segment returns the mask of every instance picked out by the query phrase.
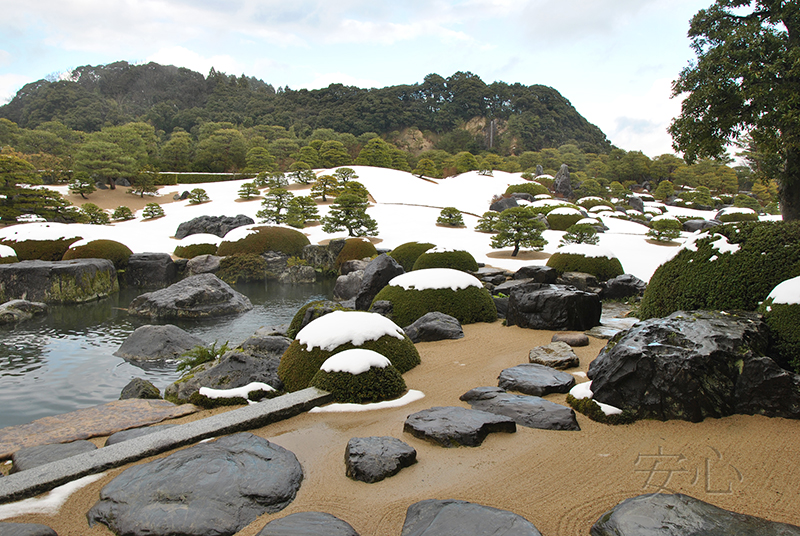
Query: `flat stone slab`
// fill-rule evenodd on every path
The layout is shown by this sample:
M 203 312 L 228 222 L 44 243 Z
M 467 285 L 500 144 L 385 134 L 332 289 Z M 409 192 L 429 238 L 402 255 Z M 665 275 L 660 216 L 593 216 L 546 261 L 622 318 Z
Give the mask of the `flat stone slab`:
M 515 391 L 534 396 L 544 396 L 551 393 L 567 393 L 575 383 L 574 377 L 570 374 L 556 370 L 550 367 L 534 363 L 524 363 L 502 371 L 498 379 L 498 385 L 501 389 Z
M 346 448 L 345 455 L 346 475 L 352 479 L 369 483 L 377 482 L 396 474 L 402 469 L 416 463 L 417 452 L 414 448 L 402 441 L 393 437 L 366 437 L 364 438 L 351 438 Z
M 86 440 L 79 440 L 73 442 L 34 446 L 21 449 L 14 453 L 12 460 L 13 464 L 10 473 L 15 473 L 29 469 L 52 462 L 93 450 L 97 448 L 93 443 Z
M 535 347 L 529 351 L 529 362 L 543 365 L 560 370 L 577 367 L 581 364 L 578 357 L 567 342 L 560 341 L 556 341 L 547 345 Z
M 434 407 L 409 415 L 404 424 L 404 431 L 410 433 L 416 437 L 427 440 L 447 448 L 462 446 L 479 447 L 488 434 L 496 432 L 512 433 L 516 432 L 516 424 L 511 418 L 487 412 L 458 407 Z
M 161 431 L 178 426 L 177 424 L 163 424 L 165 425 L 151 426 L 147 426 L 120 431 L 109 436 L 106 440 L 104 446 L 109 446 L 126 441 Z
M 353 527 L 344 521 L 330 514 L 321 512 L 301 512 L 268 522 L 256 536 L 360 536 Z
M 5 536 L 58 536 L 56 532 L 51 528 L 43 524 L 25 523 L 0 522 L 0 535 Z
M 485 536 L 542 536 L 533 524 L 524 518 L 512 512 L 459 500 L 435 500 L 431 499 L 414 503 L 408 508 L 401 536 L 456 535 Z
M 571 408 L 549 401 L 537 396 L 518 395 L 507 393 L 501 389 L 494 387 L 481 387 L 470 390 L 459 398 L 469 403 L 473 409 L 479 410 L 506 416 L 511 418 L 519 425 L 531 428 L 555 430 L 579 431 L 580 427 L 576 419 L 575 413 Z
M 198 411 L 198 407 L 188 404 L 179 406 L 163 400 L 125 399 L 56 416 L 45 417 L 26 424 L 0 428 L 0 459 L 10 458 L 14 452 L 24 447 L 57 443 L 63 443 L 100 436 L 106 436 L 118 431 L 157 423 L 169 419 L 185 416 Z
M 243 432 L 192 446 L 156 460 L 128 468 L 100 490 L 100 499 L 87 514 L 89 527 L 102 522 L 117 534 L 140 535 L 152 534 L 175 535 L 233 535 L 264 513 L 277 513 L 294 500 L 303 478 L 303 471 L 294 453 L 253 434 Z

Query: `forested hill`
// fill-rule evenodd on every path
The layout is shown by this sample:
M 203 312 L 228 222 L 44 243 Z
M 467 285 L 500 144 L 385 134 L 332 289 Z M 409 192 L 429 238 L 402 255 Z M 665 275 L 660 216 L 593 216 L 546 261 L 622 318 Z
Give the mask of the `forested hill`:
M 384 136 L 413 126 L 445 146 L 449 140 L 460 149 L 484 150 L 491 149 L 501 154 L 518 154 L 571 143 L 585 152 L 608 153 L 612 146 L 602 131 L 582 117 L 558 91 L 547 86 L 498 83 L 487 84 L 471 72 L 458 72 L 447 78 L 434 74 L 427 75 L 422 83 L 365 89 L 336 84 L 317 90 L 278 88 L 252 77 L 227 75 L 212 69 L 207 77 L 188 69 L 151 63 L 140 65 L 118 62 L 103 66 L 86 66 L 73 70 L 69 80 L 41 80 L 24 86 L 12 101 L 0 108 L 0 116 L 29 129 L 50 121 L 58 121 L 75 131 L 94 132 L 106 126 L 145 120 L 167 135 L 178 127 L 190 133 L 205 122 L 229 122 L 239 126 L 272 125 L 293 129 L 300 137 L 320 127 L 357 136 L 372 132 Z

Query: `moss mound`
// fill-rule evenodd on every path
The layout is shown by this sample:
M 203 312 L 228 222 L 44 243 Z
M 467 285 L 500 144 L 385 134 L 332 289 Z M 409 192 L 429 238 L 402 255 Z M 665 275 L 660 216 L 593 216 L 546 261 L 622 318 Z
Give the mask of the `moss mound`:
M 466 272 L 477 272 L 479 268 L 477 262 L 469 252 L 461 250 L 454 250 L 452 251 L 428 251 L 424 252 L 418 257 L 413 266 L 412 270 L 418 270 L 432 268 L 449 268 Z
M 800 275 L 800 222 L 747 222 L 718 226 L 694 238 L 694 243 L 688 243 L 674 258 L 660 266 L 652 276 L 641 303 L 639 314 L 642 319 L 667 316 L 675 311 L 707 309 L 716 310 L 755 310 L 760 302 L 764 301 L 775 286 L 783 281 Z
M 193 244 L 189 245 L 177 246 L 174 251 L 174 255 L 181 258 L 190 259 L 202 255 L 215 255 L 218 248 L 216 244 Z
M 406 272 L 408 272 L 412 270 L 416 261 L 421 254 L 436 246 L 430 243 L 409 242 L 400 245 L 390 252 L 389 255 L 403 267 Z
M 481 322 L 494 322 L 497 318 L 497 312 L 490 294 L 485 288 L 469 287 L 455 291 L 449 288 L 441 289 L 407 290 L 401 287 L 388 285 L 377 294 L 374 301 L 385 300 L 389 301 L 393 304 L 392 317 L 394 322 L 402 326 L 407 326 L 429 312 L 439 311 L 454 317 L 462 324 Z
M 229 284 L 242 283 L 256 281 L 262 281 L 266 278 L 267 264 L 265 260 L 259 255 L 251 253 L 244 253 L 240 254 L 235 254 L 224 257 L 220 262 L 220 267 L 216 274 L 220 279 Z
M 724 223 L 751 221 L 758 221 L 758 214 L 755 210 L 742 208 L 731 210 L 721 210 L 716 219 Z
M 344 246 L 335 260 L 336 269 L 338 270 L 344 262 L 351 260 L 359 260 L 365 258 L 371 258 L 377 255 L 377 251 L 374 245 L 368 240 L 361 238 L 348 238 L 345 242 Z
M 129 258 L 133 252 L 125 245 L 112 240 L 105 240 L 101 239 L 92 241 L 84 245 L 68 249 L 63 255 L 62 260 L 66 260 L 90 258 L 98 258 L 111 260 L 117 270 L 123 270 L 127 267 Z
M 528 182 L 525 183 L 510 185 L 505 192 L 506 195 L 510 195 L 514 193 L 526 193 L 533 196 L 550 193 L 548 188 L 537 182 Z
M 74 237 L 72 238 L 64 238 L 53 240 L 24 240 L 18 242 L 11 240 L 0 241 L 0 244 L 8 246 L 15 250 L 18 261 L 31 260 L 35 260 L 56 261 L 61 260 L 71 244 L 81 239 L 81 237 Z
M 241 253 L 250 253 L 259 254 L 269 251 L 279 251 L 289 255 L 298 256 L 302 253 L 302 248 L 311 243 L 303 233 L 296 230 L 282 227 L 264 226 L 254 228 L 255 232 L 249 234 L 243 238 L 235 241 L 222 241 L 217 250 L 216 255 L 225 256 Z
M 577 210 L 565 208 L 556 208 L 556 209 L 549 211 L 546 216 L 549 227 L 553 230 L 565 231 L 585 217 Z
M 360 403 L 376 402 L 397 398 L 406 391 L 406 385 L 399 371 L 386 361 L 384 357 L 367 350 L 354 350 L 337 353 L 333 358 L 326 361 L 313 377 L 311 381 L 312 386 L 331 392 L 336 402 L 345 403 Z M 370 367 L 368 362 L 364 369 L 350 370 L 344 370 L 335 366 L 330 366 L 331 361 L 337 360 L 340 364 L 344 361 L 355 361 L 355 365 L 362 364 L 358 361 L 365 356 L 374 356 L 383 361 L 380 365 L 374 363 Z
M 581 272 L 593 275 L 600 281 L 605 281 L 625 273 L 619 259 L 605 256 L 589 256 L 579 253 L 569 252 L 570 246 L 566 246 L 564 251 L 556 251 L 548 260 L 546 265 L 556 269 L 560 275 L 566 272 Z M 580 246 L 587 247 L 592 247 L 581 244 Z
M 800 303 L 785 303 L 789 302 L 796 302 L 796 296 L 800 287 L 800 277 L 796 277 L 783 282 L 776 287 L 758 309 L 770 329 L 772 352 L 772 357 L 782 366 L 800 374 L 800 323 Z
M 308 310 L 313 309 L 319 310 L 320 312 L 324 309 L 328 309 L 346 311 L 351 310 L 339 303 L 326 300 L 315 300 L 304 305 L 296 312 L 291 321 L 286 335 L 290 338 L 295 338 L 303 326 L 302 324 Z M 314 315 L 315 318 L 321 316 L 319 313 Z

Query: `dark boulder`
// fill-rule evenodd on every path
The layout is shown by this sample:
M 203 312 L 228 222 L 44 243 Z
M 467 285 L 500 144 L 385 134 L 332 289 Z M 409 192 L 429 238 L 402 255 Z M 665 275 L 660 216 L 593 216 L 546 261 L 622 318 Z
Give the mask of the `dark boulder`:
M 687 232 L 693 233 L 699 231 L 704 231 L 722 224 L 717 220 L 693 219 L 684 222 L 682 225 L 683 230 Z
M 0 264 L 0 304 L 15 299 L 22 299 L 50 304 L 59 303 L 67 304 L 89 302 L 108 296 L 120 290 L 116 270 L 111 260 L 88 258 L 63 261 L 28 260 L 9 264 Z
M 535 526 L 524 518 L 511 512 L 460 500 L 439 500 L 431 499 L 414 503 L 408 508 L 401 536 L 465 535 L 476 536 L 542 536 Z
M 480 445 L 489 433 L 501 432 L 506 433 L 516 433 L 516 423 L 510 418 L 483 411 L 473 410 L 460 407 L 432 407 L 432 408 L 409 415 L 404 424 L 404 431 L 409 433 L 416 437 L 427 440 L 446 448 L 465 446 L 475 447 Z
M 537 282 L 533 279 L 529 278 L 521 279 L 514 278 L 516 279 L 508 280 L 495 286 L 490 292 L 494 295 L 504 295 L 509 296 L 512 292 L 521 290 L 528 291 L 536 290 L 541 288 L 542 284 Z
M 495 307 L 497 311 L 497 315 L 499 319 L 505 319 L 507 314 L 508 306 L 508 297 L 501 297 L 493 295 L 492 297 Z
M 216 273 L 220 268 L 220 264 L 222 257 L 214 255 L 207 254 L 203 255 L 199 255 L 187 261 L 185 272 L 186 276 L 196 275 L 206 273 Z
M 316 512 L 301 512 L 270 521 L 256 536 L 360 536 L 353 527 L 344 521 L 328 513 Z
M 570 374 L 542 365 L 534 363 L 525 363 L 505 369 L 501 372 L 498 378 L 498 386 L 505 390 L 510 390 L 536 396 L 544 396 L 551 393 L 567 393 L 575 383 L 574 377 Z
M 58 536 L 54 530 L 48 526 L 42 524 L 26 523 L 0 522 L 0 535 L 5 536 Z
M 512 291 L 509 297 L 509 304 L 506 317 L 507 325 L 515 325 L 526 328 L 535 329 L 583 331 L 600 324 L 600 318 L 602 310 L 602 304 L 598 295 L 593 293 L 581 291 L 572 287 L 553 285 L 543 285 L 538 288 L 530 290 L 524 287 Z
M 507 209 L 519 206 L 515 197 L 504 197 L 495 201 L 490 205 L 489 210 L 501 213 L 502 212 Z
M 209 442 L 198 444 L 165 457 L 129 468 L 100 490 L 100 499 L 87 514 L 89 525 L 104 523 L 117 534 L 143 535 L 148 534 L 217 535 L 233 535 L 264 513 L 274 513 L 283 509 L 294 499 L 303 478 L 302 469 L 294 453 L 250 433 L 238 433 Z
M 768 328 L 756 313 L 688 312 L 679 311 L 665 318 L 647 320 L 614 337 L 589 367 L 588 375 L 592 380 L 594 399 L 631 412 L 639 418 L 680 419 L 698 422 L 707 417 L 719 418 L 736 413 L 758 414 L 800 419 L 800 376 L 783 369 L 766 355 L 769 349 Z
M 356 298 L 356 309 L 362 311 L 368 310 L 374 298 L 383 287 L 387 285 L 390 280 L 399 275 L 402 275 L 405 271 L 400 264 L 387 254 L 381 254 L 370 262 L 364 270 L 361 287 Z
M 333 293 L 334 299 L 341 300 L 347 300 L 355 298 L 358 294 L 361 287 L 363 276 L 363 270 L 356 270 L 340 276 L 336 280 Z
M 517 280 L 522 279 L 529 279 L 537 283 L 549 284 L 553 284 L 557 281 L 558 274 L 557 270 L 552 267 L 540 265 L 532 265 L 519 268 L 513 275 L 513 279 Z
M 577 355 L 575 354 L 570 345 L 562 341 L 556 341 L 544 346 L 539 346 L 530 350 L 529 355 L 529 362 L 534 363 L 561 370 L 577 367 L 581 364 Z
M 161 399 L 161 395 L 159 389 L 150 381 L 140 378 L 133 378 L 122 390 L 120 396 L 120 400 L 135 398 L 144 399 Z
M 153 289 L 164 288 L 174 283 L 177 279 L 177 267 L 169 254 L 165 253 L 134 253 L 129 257 L 129 261 L 125 273 L 125 279 L 126 283 L 129 287 Z
M 240 214 L 234 217 L 226 216 L 201 216 L 180 224 L 175 233 L 175 238 L 182 239 L 189 235 L 205 233 L 212 234 L 222 238 L 231 230 L 242 226 L 254 224 L 255 222 L 251 217 Z
M 627 201 L 629 206 L 633 209 L 643 213 L 644 211 L 644 204 L 643 199 L 637 196 L 633 195 L 629 197 Z
M 414 343 L 436 341 L 448 339 L 459 339 L 464 337 L 463 329 L 459 321 L 455 318 L 449 315 L 437 311 L 427 313 L 408 326 L 404 328 L 405 333 Z
M 571 347 L 583 347 L 589 345 L 589 339 L 586 333 L 556 333 L 551 338 L 551 343 L 561 342 L 565 343 Z M 553 368 L 559 368 L 558 366 Z
M 157 319 L 188 318 L 204 318 L 232 314 L 237 314 L 250 310 L 253 306 L 247 297 L 236 291 L 213 274 L 202 274 L 189 277 L 164 289 L 140 295 L 131 302 L 128 309 L 129 314 Z
M 562 164 L 556 174 L 553 185 L 553 192 L 557 195 L 566 199 L 572 198 L 572 189 L 569 168 L 567 164 Z
M 646 289 L 647 283 L 631 274 L 622 274 L 605 282 L 601 295 L 602 299 L 609 299 L 616 300 L 636 296 L 642 296 Z
M 371 483 L 383 480 L 396 474 L 402 469 L 416 463 L 416 450 L 401 440 L 391 437 L 366 437 L 349 439 L 345 453 L 346 474 L 350 479 Z
M 363 271 L 369 263 L 371 261 L 368 259 L 353 259 L 343 262 L 340 268 L 340 274 L 344 276 L 357 271 Z
M 317 273 L 313 266 L 305 265 L 293 265 L 291 266 L 287 266 L 285 270 L 278 275 L 277 279 L 280 284 L 288 285 L 311 284 L 317 282 Z
M 599 289 L 597 278 L 593 275 L 581 272 L 564 272 L 560 277 L 558 281 L 559 284 L 572 286 L 582 291 L 589 292 L 594 292 L 594 289 Z
M 21 299 L 16 299 L 3 303 L 0 307 L 0 324 L 15 323 L 31 319 L 36 315 L 47 313 L 47 304 L 39 302 L 33 302 Z
M 334 239 L 325 245 L 319 245 L 311 244 L 304 246 L 300 257 L 314 267 L 329 271 L 336 271 L 336 260 L 346 243 L 346 239 Z
M 542 429 L 576 431 L 580 430 L 574 411 L 568 407 L 554 403 L 537 396 L 516 395 L 508 393 L 502 389 L 494 387 L 480 387 L 470 390 L 459 398 L 461 400 L 469 403 L 473 409 L 479 410 L 506 416 L 511 418 L 519 425 L 531 428 Z
M 94 450 L 97 448 L 92 442 L 85 440 L 78 440 L 68 443 L 64 443 L 41 445 L 22 448 L 16 451 L 12 456 L 12 460 L 13 464 L 9 472 L 14 473 L 26 470 Z
M 196 346 L 206 346 L 206 342 L 176 326 L 169 324 L 164 325 L 144 325 L 134 330 L 113 355 L 117 356 L 135 364 L 162 364 L 167 361 L 178 359 L 181 355 Z
M 705 502 L 683 494 L 668 494 L 657 493 L 642 495 L 624 500 L 603 515 L 590 529 L 591 536 L 764 536 L 800 536 L 800 527 L 771 521 L 765 519 L 725 510 Z

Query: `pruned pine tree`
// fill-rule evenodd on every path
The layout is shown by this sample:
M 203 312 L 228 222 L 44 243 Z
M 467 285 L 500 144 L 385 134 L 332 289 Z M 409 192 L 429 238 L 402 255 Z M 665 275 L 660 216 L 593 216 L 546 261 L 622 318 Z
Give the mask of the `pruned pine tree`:
M 368 201 L 362 197 L 352 194 L 343 194 L 336 198 L 328 215 L 322 218 L 323 230 L 327 233 L 334 233 L 346 229 L 350 237 L 376 235 L 378 231 L 377 222 L 366 213 L 368 206 Z

